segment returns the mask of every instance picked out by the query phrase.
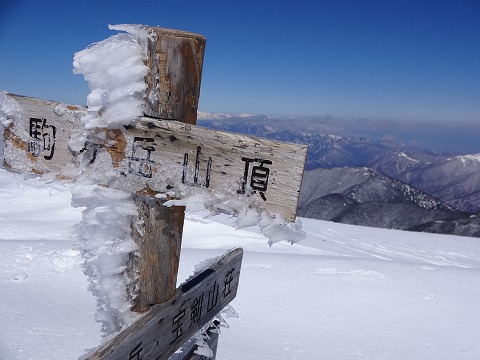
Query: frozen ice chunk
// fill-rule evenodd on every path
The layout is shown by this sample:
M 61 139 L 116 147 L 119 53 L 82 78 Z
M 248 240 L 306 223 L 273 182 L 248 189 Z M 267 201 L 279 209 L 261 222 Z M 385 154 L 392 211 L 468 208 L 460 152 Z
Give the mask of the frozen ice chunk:
M 143 115 L 143 106 L 146 87 L 145 78 L 149 68 L 143 64 L 146 59 L 146 47 L 138 41 L 142 30 L 138 29 L 135 33 L 138 37 L 124 33 L 114 35 L 103 41 L 93 44 L 87 48 L 74 54 L 74 73 L 83 75 L 89 85 L 91 91 L 87 98 L 89 112 L 82 120 L 86 129 L 93 129 L 99 127 L 117 128 L 124 125 L 129 125 L 138 116 Z
M 102 330 L 104 335 L 110 335 L 129 325 L 136 319 L 137 315 L 130 311 L 132 300 L 127 291 L 131 278 L 125 275 L 126 265 L 131 253 L 136 253 L 137 247 L 132 239 L 130 226 L 136 213 L 136 207 L 129 193 L 113 189 L 82 183 L 77 183 L 72 190 L 72 205 L 85 207 L 82 213 L 83 217 L 81 223 L 76 226 L 77 249 L 81 251 L 84 260 L 83 269 L 90 282 L 90 290 L 97 298 L 97 320 L 102 323 Z
M 21 118 L 22 110 L 19 104 L 12 98 L 8 96 L 6 91 L 0 91 L 0 122 L 3 127 L 7 126 L 13 122 L 19 122 Z

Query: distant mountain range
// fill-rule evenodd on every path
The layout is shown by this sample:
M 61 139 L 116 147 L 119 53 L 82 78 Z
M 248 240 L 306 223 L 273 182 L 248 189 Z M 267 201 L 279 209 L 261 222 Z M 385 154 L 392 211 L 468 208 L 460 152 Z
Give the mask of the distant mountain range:
M 302 186 L 298 212 L 299 216 L 358 225 L 409 230 L 431 222 L 463 219 L 466 215 L 408 185 L 378 173 L 368 168 L 336 168 L 332 169 L 318 169 L 306 172 Z
M 280 118 L 261 115 L 253 115 L 243 114 L 236 116 L 224 114 L 199 113 L 199 120 L 209 122 L 216 121 L 228 123 L 229 126 L 246 122 L 254 123 L 260 126 L 271 127 L 279 131 L 287 130 L 292 132 L 301 131 L 314 134 L 336 135 L 345 138 L 360 138 L 383 142 L 389 142 L 401 144 L 406 147 L 421 147 L 445 154 L 469 154 L 480 153 L 480 121 L 467 123 L 461 123 L 457 121 L 447 122 L 424 122 L 381 120 L 360 119 L 354 120 L 339 119 L 328 115 L 322 117 Z
M 308 148 L 306 167 L 298 211 L 299 216 L 370 226 L 456 234 L 480 237 L 480 220 L 473 214 L 480 211 L 480 155 L 454 155 L 406 145 L 393 141 L 380 141 L 357 137 L 346 137 L 301 129 L 297 130 L 285 129 L 281 122 L 277 126 L 263 117 L 250 117 L 246 115 L 242 117 L 201 120 L 197 124 L 217 129 L 265 137 L 277 140 L 307 144 Z

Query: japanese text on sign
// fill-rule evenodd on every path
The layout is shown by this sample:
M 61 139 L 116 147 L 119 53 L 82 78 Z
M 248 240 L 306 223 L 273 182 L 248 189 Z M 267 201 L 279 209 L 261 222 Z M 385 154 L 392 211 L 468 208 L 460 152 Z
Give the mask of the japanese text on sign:
M 245 163 L 244 174 L 242 181 L 241 189 L 237 192 L 244 195 L 245 191 L 246 185 L 248 182 L 253 192 L 259 191 L 260 195 L 265 202 L 266 200 L 265 192 L 267 191 L 270 171 L 271 170 L 264 165 L 272 165 L 272 160 L 267 160 L 255 158 L 255 159 L 250 158 L 242 157 L 242 161 L 246 162 Z M 253 166 L 250 171 L 250 164 L 257 164 Z M 250 183 L 248 181 L 250 177 Z
M 45 160 L 50 160 L 53 158 L 55 149 L 56 127 L 53 125 L 48 125 L 46 119 L 34 118 L 30 118 L 29 123 L 29 130 L 30 140 L 28 144 L 28 152 L 32 154 L 35 157 L 39 157 L 42 153 Z
M 128 171 L 132 174 L 148 178 L 152 178 L 153 174 L 153 167 L 156 163 L 151 158 L 151 153 L 157 149 L 153 146 L 154 138 L 134 137 L 131 155 L 129 158 Z
M 241 157 L 241 160 L 244 164 L 243 175 L 239 182 L 241 187 L 237 191 L 238 194 L 245 194 L 248 188 L 253 193 L 258 193 L 263 200 L 267 201 L 266 193 L 268 189 L 270 174 L 270 170 L 269 166 L 273 164 L 273 160 L 258 158 Z M 154 174 L 154 166 L 159 165 L 152 159 L 152 155 L 156 150 L 155 139 L 150 137 L 134 137 L 130 156 L 128 158 L 128 173 L 147 178 L 152 178 Z M 197 146 L 194 162 L 193 173 L 191 166 L 188 152 L 183 153 L 183 168 L 181 178 L 181 183 L 191 186 L 202 186 L 209 189 L 211 181 L 213 159 L 209 157 L 205 159 L 206 163 L 205 168 L 201 170 L 201 163 L 202 147 Z
M 234 274 L 235 268 L 231 268 L 226 273 L 223 280 L 223 284 L 215 280 L 212 285 L 209 282 L 203 291 L 192 299 L 176 313 L 172 320 L 172 339 L 170 343 L 171 345 L 175 342 L 182 336 L 185 331 L 197 323 L 201 324 L 202 318 L 211 318 L 220 310 L 217 305 L 232 292 L 232 283 L 234 280 Z M 213 313 L 208 314 L 213 311 Z

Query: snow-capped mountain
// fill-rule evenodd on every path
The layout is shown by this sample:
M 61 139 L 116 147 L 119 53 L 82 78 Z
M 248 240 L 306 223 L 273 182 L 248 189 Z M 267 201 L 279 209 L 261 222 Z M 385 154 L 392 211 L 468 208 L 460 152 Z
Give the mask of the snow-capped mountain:
M 298 211 L 299 216 L 351 224 L 387 228 L 391 228 L 408 230 L 429 222 L 460 219 L 466 216 L 462 213 L 457 211 L 440 201 L 406 184 L 388 177 L 368 168 L 336 168 L 332 169 L 318 169 L 305 172 Z
M 415 159 L 413 154 L 408 166 L 402 170 L 394 167 L 396 158 L 386 158 L 371 166 L 387 175 L 398 179 L 410 184 L 418 189 L 428 193 L 441 199 L 450 205 L 460 210 L 470 212 L 477 212 L 480 208 L 480 155 L 467 155 L 448 157 L 438 157 L 425 162 L 422 157 Z

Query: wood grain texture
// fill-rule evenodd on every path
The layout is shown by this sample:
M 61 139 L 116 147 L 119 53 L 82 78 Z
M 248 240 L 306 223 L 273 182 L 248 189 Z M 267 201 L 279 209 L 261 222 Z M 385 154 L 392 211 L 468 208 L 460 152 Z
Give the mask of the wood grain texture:
M 269 140 L 250 136 L 219 131 L 172 121 L 163 121 L 147 118 L 139 118 L 136 126 L 128 128 L 124 136 L 127 144 L 125 157 L 118 169 L 124 175 L 125 179 L 118 178 L 117 186 L 121 186 L 121 181 L 132 182 L 131 177 L 137 177 L 136 181 L 160 193 L 175 192 L 178 198 L 186 193 L 207 191 L 252 198 L 258 207 L 266 209 L 272 214 L 279 214 L 289 221 L 294 221 L 303 174 L 307 146 Z
M 132 228 L 132 237 L 138 248 L 138 256 L 132 257 L 128 266 L 128 273 L 137 274 L 138 278 L 133 276 L 135 280 L 131 283 L 130 293 L 135 294 L 133 311 L 140 312 L 146 312 L 152 305 L 161 303 L 169 299 L 174 295 L 178 270 L 182 238 L 185 208 L 180 206 L 170 207 L 162 206 L 165 201 L 148 196 L 135 195 L 134 200 L 138 210 L 138 221 Z
M 149 69 L 146 80 L 147 86 L 145 101 L 144 115 L 164 119 L 177 120 L 181 122 L 192 124 L 196 123 L 206 38 L 201 35 L 188 32 L 157 27 L 143 27 L 148 31 L 147 48 L 147 59 L 146 64 Z
M 204 325 L 224 308 L 236 295 L 238 287 L 243 251 L 240 247 L 222 257 L 208 268 L 198 275 L 178 288 L 173 298 L 162 304 L 153 306 L 149 312 L 110 341 L 85 358 L 88 360 L 149 359 L 167 359 Z

